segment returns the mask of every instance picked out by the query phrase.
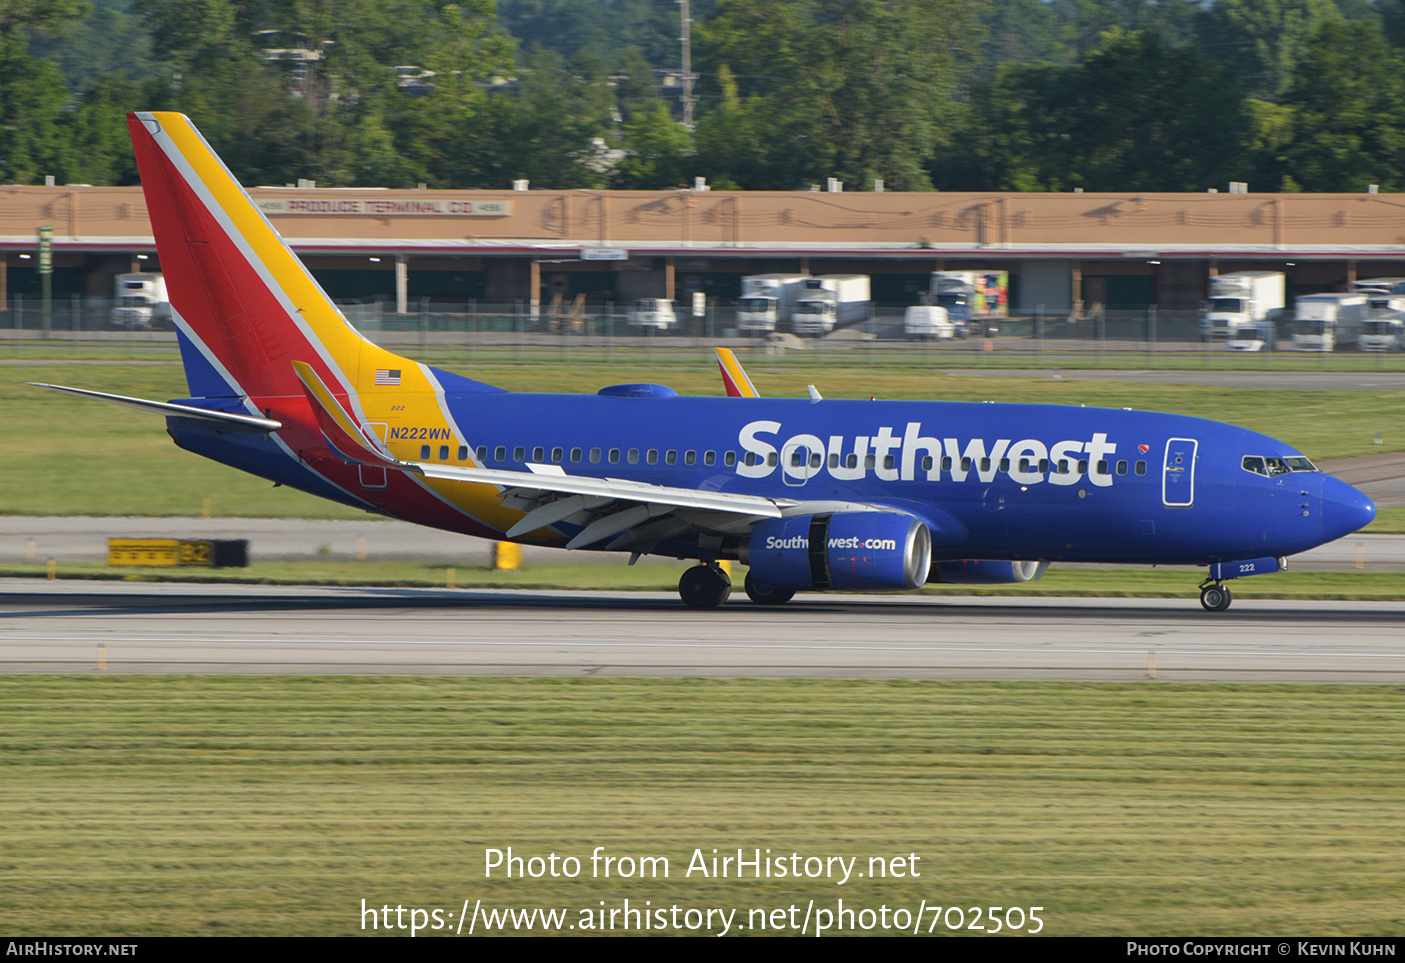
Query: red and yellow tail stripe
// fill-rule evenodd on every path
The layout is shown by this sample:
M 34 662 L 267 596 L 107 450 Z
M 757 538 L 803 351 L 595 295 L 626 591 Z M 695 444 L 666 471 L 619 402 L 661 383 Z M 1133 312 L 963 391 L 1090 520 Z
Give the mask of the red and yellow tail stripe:
M 718 347 L 715 351 L 727 395 L 733 397 L 759 398 L 759 394 L 732 351 L 726 348 Z

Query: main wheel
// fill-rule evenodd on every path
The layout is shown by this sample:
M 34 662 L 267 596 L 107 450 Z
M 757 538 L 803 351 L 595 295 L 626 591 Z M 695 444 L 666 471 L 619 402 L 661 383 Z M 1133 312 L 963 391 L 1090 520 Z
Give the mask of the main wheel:
M 1212 612 L 1222 612 L 1228 609 L 1232 601 L 1232 595 L 1229 589 L 1221 585 L 1210 585 L 1202 589 L 1201 596 L 1201 603 L 1205 610 Z
M 730 578 L 718 568 L 706 565 L 699 565 L 686 570 L 681 577 L 678 588 L 680 597 L 687 607 L 700 609 L 716 607 L 725 602 L 731 594 L 731 585 Z
M 789 601 L 795 595 L 795 590 L 774 588 L 756 583 L 752 573 L 748 572 L 745 578 L 744 586 L 746 594 L 752 602 L 761 605 L 780 605 Z

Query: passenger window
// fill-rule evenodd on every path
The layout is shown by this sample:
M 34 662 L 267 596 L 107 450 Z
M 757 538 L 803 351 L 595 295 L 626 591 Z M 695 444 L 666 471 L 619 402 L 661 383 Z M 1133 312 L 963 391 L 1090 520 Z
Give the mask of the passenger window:
M 769 467 L 776 467 L 778 464 L 778 454 L 775 452 L 771 452 L 767 457 L 767 463 Z
M 949 456 L 942 457 L 941 468 L 942 471 L 949 472 L 952 470 L 953 462 L 952 458 Z
M 668 465 L 677 465 L 677 451 L 670 449 L 665 452 L 665 463 Z
M 748 451 L 745 456 L 744 464 L 748 466 L 753 466 L 757 463 L 758 457 L 756 453 Z
M 839 466 L 839 457 L 838 453 L 830 453 L 828 459 L 828 467 L 833 470 Z
M 495 446 L 494 457 L 496 462 L 502 462 L 506 460 L 506 448 L 503 446 Z
M 450 450 L 448 445 L 441 445 L 439 448 L 439 460 L 448 462 Z
M 533 463 L 542 463 L 545 459 L 545 451 L 543 447 L 538 446 L 533 449 Z
M 1147 462 L 1139 460 L 1135 464 L 1135 474 L 1139 476 L 1145 475 L 1147 470 Z
M 973 463 L 972 459 L 969 457 L 963 457 L 961 460 L 961 472 L 968 472 L 972 469 Z
M 619 449 L 610 449 L 609 452 L 608 459 L 610 464 L 618 464 L 620 461 L 620 455 L 621 453 Z
M 875 469 L 876 465 L 876 455 L 872 454 L 865 455 L 865 469 L 870 471 Z
M 646 462 L 650 465 L 656 465 L 658 462 L 658 451 L 654 449 L 649 449 L 646 453 Z
M 1077 464 L 1078 473 L 1085 474 L 1088 472 L 1088 460 L 1079 460 Z M 1107 463 L 1104 461 L 1099 461 L 1099 474 L 1106 474 Z
M 431 449 L 428 445 L 421 446 L 420 457 L 420 461 L 426 461 L 430 459 Z
M 848 469 L 855 469 L 858 465 L 858 458 L 857 453 L 851 453 L 845 457 L 845 464 Z
M 1116 467 L 1116 473 L 1119 475 L 1127 475 L 1128 463 L 1126 460 L 1118 460 Z M 1105 470 L 1103 474 L 1106 474 Z
M 714 466 L 716 462 L 716 456 L 715 451 L 707 450 L 704 455 L 704 466 Z M 734 463 L 734 460 L 727 463 L 729 464 Z
M 590 463 L 595 464 L 601 462 L 602 450 L 598 448 L 590 448 L 589 459 Z
M 999 471 L 1004 472 L 1008 472 L 1010 468 L 1010 462 L 1009 458 L 1002 458 L 999 463 Z
M 553 463 L 558 463 L 562 462 L 564 454 L 563 449 L 559 447 L 554 447 L 552 450 L 552 455 L 551 459 Z
M 1032 471 L 1032 463 L 1030 459 L 1026 457 L 1027 458 L 1021 458 L 1019 464 L 1019 469 L 1021 473 L 1028 473 Z
M 724 465 L 727 467 L 733 467 L 736 463 L 736 453 L 733 451 L 727 451 L 724 456 Z M 710 451 L 708 455 L 712 455 Z
M 1049 463 L 1048 459 L 1040 459 L 1039 464 L 1039 473 L 1047 473 L 1049 468 Z
M 989 472 L 991 464 L 991 461 L 989 457 L 985 457 L 980 460 L 980 472 Z M 890 460 L 892 456 L 888 456 Z M 890 465 L 886 467 L 892 467 Z
M 525 461 L 525 448 L 522 446 L 515 446 L 513 452 L 513 460 L 517 462 L 521 462 Z
M 929 455 L 928 456 L 924 456 L 921 462 L 921 469 L 924 471 L 930 471 L 933 466 L 933 457 Z M 1008 468 L 1008 460 L 1002 459 L 1002 465 Z
M 487 461 L 487 454 L 488 450 L 486 446 L 478 446 L 476 453 L 476 458 L 479 463 L 483 463 Z
M 805 455 L 803 451 L 799 449 L 794 449 L 791 454 L 791 467 L 799 467 L 803 465 L 805 460 Z
M 582 461 L 583 451 L 579 448 L 572 448 L 570 455 L 570 461 L 573 463 L 578 463 Z
M 457 453 L 457 461 L 468 461 L 468 454 L 469 450 L 467 446 L 459 446 Z
M 822 459 L 821 455 L 817 452 L 811 454 L 810 463 L 810 467 L 817 469 L 821 467 Z
M 1054 468 L 1055 474 L 1068 474 L 1068 461 L 1065 459 L 1060 459 L 1055 463 Z
M 688 466 L 692 466 L 696 464 L 696 452 L 693 450 L 687 450 L 684 455 L 684 463 Z
M 626 460 L 630 464 L 637 464 L 639 461 L 640 453 L 638 449 L 631 448 L 627 451 Z

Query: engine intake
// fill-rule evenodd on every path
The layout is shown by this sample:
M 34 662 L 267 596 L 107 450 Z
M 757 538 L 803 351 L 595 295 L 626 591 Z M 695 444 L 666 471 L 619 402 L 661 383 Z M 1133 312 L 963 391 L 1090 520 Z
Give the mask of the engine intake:
M 776 589 L 911 590 L 925 583 L 931 564 L 931 536 L 925 523 L 913 516 L 894 512 L 850 512 L 786 517 L 759 523 L 752 528 L 746 560 L 755 582 Z

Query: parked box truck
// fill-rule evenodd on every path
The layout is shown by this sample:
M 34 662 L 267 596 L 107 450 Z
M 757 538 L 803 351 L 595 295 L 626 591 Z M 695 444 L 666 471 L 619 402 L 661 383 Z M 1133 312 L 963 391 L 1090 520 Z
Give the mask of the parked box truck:
M 934 272 L 930 275 L 928 296 L 923 300 L 928 304 L 945 308 L 958 336 L 965 337 L 967 333 L 967 323 L 975 319 L 1002 318 L 1009 316 L 1009 272 L 973 272 Z
M 742 278 L 741 295 L 737 303 L 736 320 L 738 329 L 744 331 L 775 331 L 790 323 L 793 307 L 797 294 L 808 276 L 802 275 L 770 274 Z
M 1301 296 L 1295 301 L 1293 327 L 1293 343 L 1298 350 L 1321 351 L 1332 351 L 1338 348 L 1354 347 L 1359 344 L 1359 336 L 1366 316 L 1368 297 L 1360 293 L 1337 294 L 1325 293 Z
M 868 320 L 870 305 L 870 278 L 865 275 L 825 275 L 814 277 L 806 277 L 797 294 L 792 316 L 792 323 L 795 333 L 818 335 Z
M 1204 340 L 1226 339 L 1232 341 L 1241 341 L 1253 338 L 1263 323 L 1271 321 L 1273 314 L 1285 306 L 1285 278 L 1283 272 L 1265 271 L 1243 271 L 1209 277 L 1208 298 L 1201 313 L 1201 333 Z
M 114 327 L 130 329 L 143 329 L 171 327 L 171 312 L 165 284 L 161 273 L 131 273 L 117 275 L 114 282 L 114 306 L 109 315 L 109 323 Z

